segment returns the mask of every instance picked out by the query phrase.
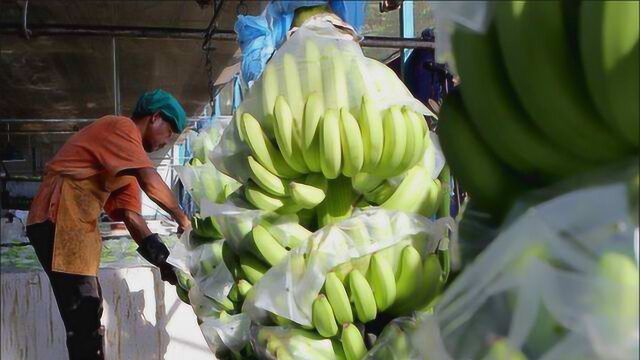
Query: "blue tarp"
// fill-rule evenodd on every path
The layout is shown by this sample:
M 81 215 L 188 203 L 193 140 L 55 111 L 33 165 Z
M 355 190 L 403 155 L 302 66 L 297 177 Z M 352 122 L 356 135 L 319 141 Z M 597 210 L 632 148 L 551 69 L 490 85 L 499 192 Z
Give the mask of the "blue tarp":
M 307 7 L 328 4 L 332 11 L 338 15 L 342 20 L 350 24 L 354 29 L 359 30 L 364 23 L 366 1 L 328 0 L 310 0 L 298 1 L 272 0 L 260 16 L 246 16 L 240 15 L 235 25 L 235 30 L 238 35 L 238 41 L 243 55 L 241 67 L 242 75 L 245 82 L 249 82 L 258 79 L 262 72 L 266 63 L 275 51 L 286 40 L 286 35 L 292 24 L 295 10 L 300 7 Z

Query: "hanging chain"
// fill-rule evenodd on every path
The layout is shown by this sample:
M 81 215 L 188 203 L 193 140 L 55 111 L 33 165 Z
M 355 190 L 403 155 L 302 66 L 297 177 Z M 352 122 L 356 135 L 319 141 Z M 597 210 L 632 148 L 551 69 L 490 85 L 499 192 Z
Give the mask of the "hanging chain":
M 245 0 L 240 0 L 236 8 L 236 16 L 243 15 L 243 16 L 248 14 L 248 7 L 245 2 Z
M 28 10 L 29 0 L 26 0 L 24 4 L 23 13 L 23 34 L 26 39 L 29 40 L 31 35 L 31 30 L 28 29 L 27 21 L 28 17 Z
M 207 76 L 209 97 L 209 104 L 212 111 L 215 105 L 215 80 L 213 76 L 213 69 L 212 54 L 216 49 L 210 45 L 211 41 L 217 30 L 217 20 L 225 0 L 213 0 L 213 12 L 212 17 L 205 31 L 202 48 L 205 54 L 205 67 L 207 72 Z

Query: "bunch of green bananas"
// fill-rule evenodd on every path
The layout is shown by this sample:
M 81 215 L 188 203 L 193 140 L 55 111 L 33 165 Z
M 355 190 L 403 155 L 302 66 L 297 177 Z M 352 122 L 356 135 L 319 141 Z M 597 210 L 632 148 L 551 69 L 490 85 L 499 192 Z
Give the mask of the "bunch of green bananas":
M 449 179 L 434 179 L 435 147 L 431 142 L 430 132 L 423 116 L 405 106 L 380 108 L 367 88 L 358 61 L 331 47 L 321 54 L 315 42 L 306 42 L 303 62 L 285 53 L 279 68 L 269 63 L 255 88 L 259 93 L 261 109 L 252 114 L 239 107 L 230 126 L 250 151 L 246 157 L 247 179 L 236 196 L 260 211 L 260 220 L 241 222 L 221 216 L 208 217 L 194 216 L 190 245 L 210 247 L 191 271 L 196 277 L 213 275 L 216 268 L 224 263 L 235 281 L 224 301 L 212 300 L 220 310 L 210 316 L 227 316 L 240 312 L 245 299 L 268 269 L 282 262 L 292 248 L 302 245 L 317 229 L 348 219 L 356 207 L 380 206 L 385 209 L 431 216 L 448 216 Z M 430 305 L 446 280 L 447 258 L 434 254 L 423 256 L 419 249 L 405 241 L 396 245 L 340 265 L 328 274 L 322 291 L 312 305 L 312 328 L 302 329 L 289 319 L 271 313 L 273 323 L 291 328 L 290 336 L 285 339 L 266 332 L 257 339 L 277 359 L 299 358 L 301 353 L 319 359 L 361 359 L 367 351 L 361 330 L 363 324 L 375 319 L 381 311 L 393 315 L 406 314 Z M 394 237 L 392 221 L 370 230 L 363 225 L 344 230 L 349 237 L 365 245 L 375 239 L 388 239 Z M 197 190 L 213 202 L 224 203 L 236 189 L 221 190 L 209 172 L 203 171 L 198 178 Z M 292 268 L 304 271 L 306 258 L 291 257 Z M 189 164 L 194 167 L 203 166 L 208 159 L 199 152 Z M 298 221 L 284 228 L 277 226 L 281 218 L 295 217 Z M 391 70 L 379 69 L 393 83 L 400 82 Z M 228 242 L 225 238 L 234 238 L 233 246 Z M 372 88 L 385 87 L 377 83 Z
M 424 258 L 413 245 L 399 244 L 339 266 L 327 274 L 323 289 L 314 301 L 312 307 L 312 323 L 317 332 L 324 337 L 335 337 L 343 325 L 356 322 L 367 323 L 375 319 L 379 313 L 385 312 L 394 315 L 404 315 L 428 306 L 440 291 L 445 278 L 443 266 L 437 254 L 428 254 Z
M 504 1 L 496 4 L 495 16 L 486 34 L 473 33 L 458 27 L 452 38 L 454 56 L 462 82 L 459 91 L 448 95 L 440 114 L 439 134 L 445 156 L 459 182 L 483 208 L 499 216 L 507 211 L 516 197 L 529 189 L 544 186 L 625 158 L 638 155 L 639 134 L 638 89 L 639 6 L 637 1 Z
M 431 144 L 428 129 L 423 118 L 408 108 L 393 106 L 382 114 L 369 99 L 363 98 L 359 121 L 345 108 L 323 110 L 318 94 L 314 93 L 308 97 L 301 122 L 297 120 L 283 96 L 278 96 L 275 102 L 274 118 L 275 145 L 259 121 L 248 113 L 241 115 L 239 133 L 252 152 L 247 158 L 250 181 L 244 188 L 244 198 L 258 209 L 286 214 L 310 209 L 328 207 L 325 212 L 333 213 L 339 210 L 340 214 L 336 220 L 349 216 L 355 198 L 352 184 L 345 179 L 350 178 L 355 182 L 364 186 L 368 199 L 373 204 L 381 205 L 395 193 L 400 192 L 390 204 L 392 209 L 404 206 L 406 191 L 383 185 L 387 179 L 409 171 L 408 180 L 401 188 L 425 188 L 415 185 L 425 180 L 430 185 L 425 189 L 431 192 L 432 182 L 426 169 L 418 164 Z M 321 221 L 320 226 L 327 225 Z

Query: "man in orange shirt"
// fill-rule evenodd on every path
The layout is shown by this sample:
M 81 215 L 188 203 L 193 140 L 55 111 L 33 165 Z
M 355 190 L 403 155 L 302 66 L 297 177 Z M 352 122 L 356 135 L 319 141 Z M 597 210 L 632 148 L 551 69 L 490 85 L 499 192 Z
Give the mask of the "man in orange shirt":
M 169 251 L 157 234 L 151 233 L 141 215 L 141 189 L 176 221 L 181 232 L 191 226 L 189 219 L 183 212 L 173 194 L 157 172 L 147 154 L 165 147 L 175 134 L 184 131 L 186 120 L 185 111 L 173 96 L 163 90 L 155 90 L 141 95 L 131 118 L 116 116 L 105 116 L 73 135 L 47 164 L 40 189 L 31 206 L 27 225 L 27 234 L 50 281 L 67 333 L 67 346 L 71 360 L 104 359 L 103 339 L 104 333 L 100 320 L 102 313 L 102 296 L 97 274 L 100 260 L 101 240 L 97 223 L 103 208 L 112 219 L 123 222 L 138 245 L 138 252 L 152 264 L 160 268 L 163 280 L 175 284 L 176 280 L 172 267 L 166 261 Z

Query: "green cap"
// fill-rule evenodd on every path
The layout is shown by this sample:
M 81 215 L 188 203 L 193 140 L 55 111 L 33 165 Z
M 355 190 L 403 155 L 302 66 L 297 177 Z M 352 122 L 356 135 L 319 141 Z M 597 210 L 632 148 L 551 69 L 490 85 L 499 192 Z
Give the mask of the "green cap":
M 183 131 L 186 125 L 186 114 L 183 108 L 179 103 L 176 98 L 169 93 L 161 89 L 157 89 L 145 93 L 139 98 L 134 110 L 133 115 L 134 118 L 144 117 L 145 116 L 160 112 L 164 120 L 170 122 L 174 131 L 180 133 Z

